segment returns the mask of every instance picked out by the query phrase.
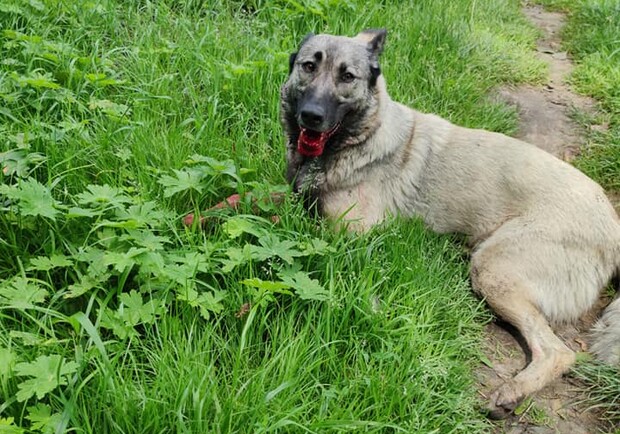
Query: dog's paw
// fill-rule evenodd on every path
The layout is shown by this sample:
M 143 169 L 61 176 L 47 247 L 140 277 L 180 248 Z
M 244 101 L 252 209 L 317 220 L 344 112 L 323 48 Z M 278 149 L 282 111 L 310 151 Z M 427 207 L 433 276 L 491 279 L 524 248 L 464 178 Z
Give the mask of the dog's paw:
M 506 418 L 511 415 L 522 400 L 523 396 L 516 386 L 513 381 L 508 381 L 500 386 L 491 394 L 488 407 L 487 408 L 487 416 L 491 419 L 497 420 Z

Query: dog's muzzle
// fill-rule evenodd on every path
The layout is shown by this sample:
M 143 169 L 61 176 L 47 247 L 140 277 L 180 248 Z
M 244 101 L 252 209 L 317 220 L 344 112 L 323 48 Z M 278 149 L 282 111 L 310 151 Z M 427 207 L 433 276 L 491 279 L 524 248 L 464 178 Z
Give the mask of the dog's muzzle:
M 328 130 L 324 131 L 317 131 L 306 128 L 300 126 L 300 133 L 298 138 L 297 149 L 300 154 L 309 157 L 319 157 L 323 152 L 327 142 L 339 128 L 340 124 L 338 123 Z

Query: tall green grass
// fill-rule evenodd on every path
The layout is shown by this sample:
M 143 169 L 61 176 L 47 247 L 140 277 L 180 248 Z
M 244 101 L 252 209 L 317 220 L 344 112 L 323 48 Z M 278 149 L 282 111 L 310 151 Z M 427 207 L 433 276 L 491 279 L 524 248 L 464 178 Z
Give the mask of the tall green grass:
M 507 132 L 515 130 L 515 112 L 486 99 L 488 90 L 505 81 L 539 80 L 545 72 L 528 54 L 536 34 L 524 21 L 517 2 L 505 0 L 380 2 L 344 1 L 117 1 L 7 0 L 0 5 L 0 304 L 0 427 L 9 432 L 306 432 L 481 432 L 489 427 L 478 407 L 471 367 L 478 362 L 478 338 L 488 314 L 468 289 L 466 256 L 458 240 L 429 234 L 419 222 L 396 222 L 359 237 L 336 232 L 307 216 L 293 197 L 279 207 L 261 202 L 256 215 L 247 203 L 236 217 L 225 211 L 210 213 L 206 229 L 181 227 L 182 215 L 211 206 L 230 193 L 252 191 L 258 198 L 283 189 L 283 140 L 278 121 L 278 92 L 287 75 L 287 58 L 307 32 L 354 34 L 366 27 L 387 27 L 390 31 L 382 66 L 394 98 L 424 111 L 434 111 L 460 124 Z
M 603 123 L 608 130 L 594 129 L 583 155 L 577 162 L 578 167 L 599 181 L 608 189 L 620 191 L 620 11 L 620 2 L 612 0 L 579 1 L 571 6 L 569 20 L 564 32 L 567 50 L 576 58 L 577 66 L 571 78 L 571 82 L 579 92 L 592 96 L 599 101 L 603 114 L 597 118 L 588 120 L 590 124 Z
M 620 191 L 620 126 L 618 121 L 620 114 L 620 3 L 615 0 L 581 0 L 577 1 L 559 0 L 539 0 L 538 3 L 550 8 L 561 10 L 567 14 L 567 24 L 562 31 L 563 44 L 576 63 L 576 67 L 570 78 L 570 82 L 578 92 L 591 96 L 597 100 L 601 111 L 596 116 L 586 116 L 582 113 L 579 119 L 590 131 L 588 135 L 588 142 L 580 158 L 576 160 L 576 165 L 608 189 L 616 191 Z

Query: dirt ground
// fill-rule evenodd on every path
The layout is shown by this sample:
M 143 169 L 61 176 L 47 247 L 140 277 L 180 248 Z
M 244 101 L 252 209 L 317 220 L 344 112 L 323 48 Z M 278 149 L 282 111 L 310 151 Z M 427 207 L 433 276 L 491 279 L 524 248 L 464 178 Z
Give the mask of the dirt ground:
M 544 34 L 537 44 L 536 55 L 549 64 L 549 81 L 541 86 L 527 85 L 500 89 L 497 94 L 499 98 L 516 107 L 520 116 L 520 126 L 517 137 L 536 145 L 565 160 L 569 160 L 578 154 L 583 138 L 583 132 L 571 119 L 570 114 L 575 110 L 592 112 L 597 107 L 592 99 L 574 94 L 565 81 L 573 66 L 570 59 L 561 47 L 560 31 L 564 23 L 564 17 L 562 13 L 549 12 L 538 6 L 528 5 L 523 9 L 526 15 Z M 588 408 L 585 393 L 581 390 L 579 382 L 569 374 L 551 384 L 523 403 L 519 408 L 516 415 L 507 420 L 495 422 L 495 432 L 511 434 L 546 434 L 555 433 L 590 434 L 610 432 L 611 428 L 600 420 L 598 410 Z M 498 322 L 486 326 L 485 353 L 489 364 L 478 369 L 477 376 L 483 397 L 505 379 L 512 377 L 526 365 L 527 361 L 524 350 L 507 326 Z M 606 300 L 602 299 L 598 305 L 577 324 L 556 329 L 567 345 L 576 351 L 587 351 L 587 332 Z

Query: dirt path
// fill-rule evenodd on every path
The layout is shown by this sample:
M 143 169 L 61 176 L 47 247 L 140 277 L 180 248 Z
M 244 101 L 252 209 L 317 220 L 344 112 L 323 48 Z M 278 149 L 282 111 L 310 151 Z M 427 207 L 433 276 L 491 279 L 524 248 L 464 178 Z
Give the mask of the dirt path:
M 540 87 L 528 85 L 499 89 L 499 98 L 517 107 L 520 117 L 520 126 L 517 137 L 536 145 L 565 160 L 569 160 L 578 153 L 582 141 L 583 133 L 570 117 L 572 110 L 593 111 L 596 103 L 591 99 L 574 94 L 565 82 L 572 69 L 572 64 L 565 52 L 561 51 L 560 30 L 564 23 L 564 17 L 561 13 L 548 12 L 538 6 L 526 5 L 523 12 L 533 23 L 542 30 L 543 36 L 537 43 L 537 55 L 549 64 L 549 81 Z M 588 408 L 583 402 L 586 398 L 577 380 L 568 375 L 548 386 L 525 402 L 519 409 L 519 414 L 507 420 L 495 423 L 495 432 L 513 434 L 545 434 L 554 433 L 591 434 L 606 432 L 606 426 L 601 423 L 597 412 Z M 476 374 L 482 388 L 482 393 L 486 394 L 505 379 L 512 377 L 525 366 L 527 361 L 524 351 L 513 335 L 500 325 L 493 323 L 486 328 L 485 353 L 490 365 L 481 367 Z M 555 330 L 574 351 L 586 350 L 586 332 L 590 327 L 599 309 L 595 309 L 576 325 Z
M 577 154 L 582 141 L 582 133 L 570 118 L 571 111 L 575 109 L 582 111 L 594 111 L 595 102 L 590 98 L 574 94 L 566 83 L 566 79 L 573 69 L 573 65 L 566 52 L 561 51 L 560 31 L 564 23 L 564 14 L 545 11 L 541 6 L 526 6 L 523 11 L 533 24 L 542 30 L 544 35 L 537 43 L 536 55 L 549 65 L 549 78 L 547 84 L 540 86 L 526 85 L 500 89 L 499 97 L 508 103 L 517 107 L 520 117 L 520 128 L 517 136 L 525 141 L 532 143 L 563 159 L 568 159 Z

